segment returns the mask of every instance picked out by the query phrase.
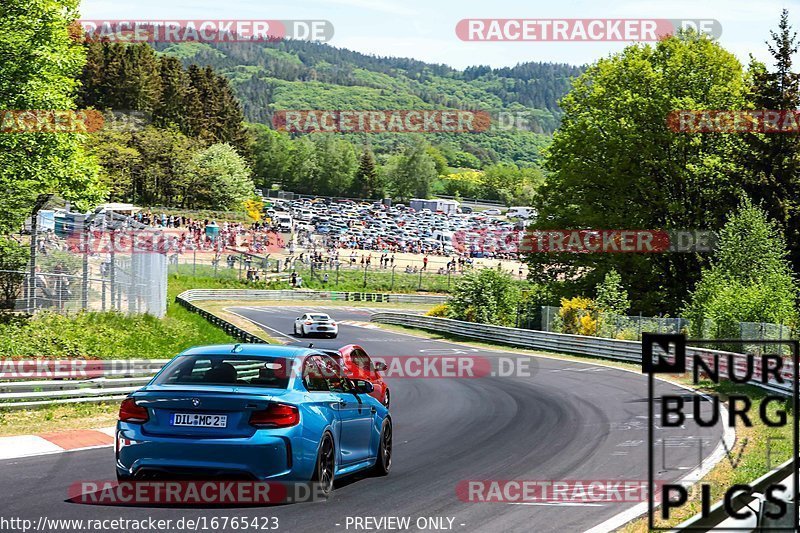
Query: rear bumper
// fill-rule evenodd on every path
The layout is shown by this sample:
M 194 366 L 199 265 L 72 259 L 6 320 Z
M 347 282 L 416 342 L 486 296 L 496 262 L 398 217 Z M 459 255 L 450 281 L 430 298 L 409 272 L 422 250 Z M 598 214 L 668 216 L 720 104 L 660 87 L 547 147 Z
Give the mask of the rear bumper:
M 338 326 L 322 326 L 313 325 L 309 326 L 304 326 L 306 333 L 331 334 L 338 334 Z
M 250 437 L 217 439 L 207 438 L 155 436 L 144 434 L 141 425 L 118 422 L 116 437 L 116 465 L 118 476 L 135 478 L 155 474 L 166 477 L 175 476 L 219 477 L 282 481 L 307 481 L 311 474 L 303 463 L 303 456 L 296 428 L 290 428 L 279 433 L 274 430 L 258 430 Z

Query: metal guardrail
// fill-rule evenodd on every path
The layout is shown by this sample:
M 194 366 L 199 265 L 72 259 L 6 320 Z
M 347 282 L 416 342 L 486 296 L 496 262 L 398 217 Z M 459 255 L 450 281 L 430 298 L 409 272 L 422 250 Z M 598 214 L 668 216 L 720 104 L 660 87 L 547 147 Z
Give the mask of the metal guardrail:
M 0 409 L 12 410 L 41 407 L 56 404 L 87 403 L 119 400 L 148 382 L 152 377 L 168 360 L 157 360 L 127 361 L 125 367 L 103 369 L 103 377 L 87 379 L 23 380 L 0 381 Z M 231 290 L 194 289 L 186 291 L 176 297 L 177 303 L 189 310 L 198 314 L 239 341 L 247 343 L 265 343 L 266 341 L 195 305 L 192 301 L 232 300 L 251 301 L 300 300 L 324 300 L 362 302 L 408 303 L 421 303 L 436 304 L 447 300 L 442 296 L 324 291 L 231 289 Z
M 721 529 L 731 528 L 740 530 L 749 526 L 729 517 L 725 509 L 724 502 L 720 501 L 711 506 L 706 516 L 698 514 L 675 527 L 669 533 L 678 533 L 682 531 L 691 531 Z M 788 481 L 794 470 L 794 461 L 789 459 L 778 467 L 748 484 L 753 492 L 764 492 L 767 487 L 783 482 L 787 487 L 791 486 Z M 746 505 L 754 503 L 754 499 L 746 496 L 742 498 L 734 498 L 732 504 L 736 511 L 742 510 Z
M 641 363 L 641 342 L 530 330 L 461 321 L 444 318 L 430 317 L 400 312 L 380 312 L 372 315 L 371 320 L 377 322 L 411 327 L 438 332 L 442 332 L 464 338 L 481 340 L 493 343 L 530 348 L 546 351 L 586 356 L 637 363 Z M 747 357 L 743 354 L 687 346 L 687 364 L 691 371 L 694 356 L 702 357 L 705 362 L 719 356 L 721 366 L 730 359 L 736 367 L 743 375 Z M 792 395 L 791 369 L 784 369 L 784 383 L 778 383 L 772 380 L 765 384 L 755 377 L 748 383 L 768 390 L 788 396 Z
M 153 376 L 169 359 L 153 359 L 150 360 L 126 361 L 125 369 L 115 369 L 111 364 L 109 369 L 94 368 L 88 373 L 103 372 L 103 377 L 80 379 L 28 380 L 18 380 L 0 381 L 0 409 L 13 410 L 41 407 L 56 404 L 83 403 L 92 403 L 122 399 L 151 380 Z
M 213 298 L 192 298 L 192 295 L 186 293 L 194 292 L 191 290 L 182 293 L 176 297 L 176 302 L 183 307 L 190 311 L 195 312 L 233 337 L 246 343 L 265 344 L 266 341 L 205 310 L 193 304 L 192 299 L 215 299 Z M 226 298 L 217 298 L 220 299 L 228 299 Z
M 408 294 L 378 293 L 327 291 L 301 290 L 265 290 L 243 289 L 191 289 L 177 296 L 178 301 L 227 300 L 241 300 L 245 301 L 264 300 L 318 300 L 364 302 L 385 303 L 413 303 L 436 304 L 447 302 L 447 296 Z

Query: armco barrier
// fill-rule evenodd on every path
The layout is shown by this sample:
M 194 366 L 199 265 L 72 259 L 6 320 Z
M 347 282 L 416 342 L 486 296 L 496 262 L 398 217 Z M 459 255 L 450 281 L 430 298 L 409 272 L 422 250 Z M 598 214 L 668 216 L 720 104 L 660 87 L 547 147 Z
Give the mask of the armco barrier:
M 641 342 L 530 330 L 483 324 L 397 312 L 380 312 L 372 315 L 371 320 L 377 322 L 412 327 L 432 331 L 446 333 L 460 337 L 507 345 L 568 354 L 581 355 L 637 363 L 641 362 Z M 734 362 L 739 374 L 743 376 L 747 358 L 742 354 L 726 352 L 694 347 L 687 347 L 687 364 L 691 371 L 694 356 L 699 356 L 706 362 L 718 356 L 723 369 L 729 359 Z M 785 378 L 783 384 L 772 380 L 765 384 L 760 381 L 760 372 L 754 372 L 751 384 L 788 396 L 792 393 L 792 375 L 791 368 L 787 368 L 782 374 Z
M 90 403 L 118 400 L 142 386 L 151 380 L 153 376 L 169 359 L 153 359 L 152 360 L 126 361 L 128 370 L 116 370 L 112 368 L 105 372 L 105 376 L 88 379 L 22 380 L 6 381 L 0 382 L 0 408 L 10 410 L 42 407 L 53 404 Z
M 377 293 L 301 290 L 262 290 L 240 289 L 190 289 L 177 296 L 178 301 L 227 300 L 244 301 L 278 301 L 301 300 L 340 301 L 386 303 L 416 303 L 433 305 L 443 303 L 447 300 L 446 296 L 412 294 Z
M 121 376 L 120 378 L 70 379 L 43 381 L 14 381 L 0 382 L 0 409 L 20 409 L 40 407 L 53 404 L 86 403 L 119 400 L 148 382 L 151 378 L 168 360 L 147 360 L 152 366 L 142 365 L 143 370 L 134 374 L 110 372 L 106 376 Z M 193 301 L 229 300 L 242 301 L 314 300 L 391 303 L 416 303 L 432 305 L 446 301 L 446 297 L 429 295 L 297 290 L 193 289 L 186 291 L 176 297 L 177 303 L 191 311 L 197 313 L 235 338 L 246 343 L 265 343 L 262 339 L 213 314 L 194 305 Z

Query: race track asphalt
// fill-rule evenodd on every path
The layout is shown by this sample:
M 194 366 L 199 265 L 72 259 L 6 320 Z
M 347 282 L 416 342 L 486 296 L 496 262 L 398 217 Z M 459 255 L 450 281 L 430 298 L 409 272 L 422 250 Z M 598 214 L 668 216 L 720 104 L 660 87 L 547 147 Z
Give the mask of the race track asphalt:
M 81 480 L 113 480 L 113 449 L 106 448 L 12 460 L 0 461 L 0 490 L 3 494 L 2 516 L 31 519 L 47 518 L 104 519 L 182 518 L 232 516 L 277 516 L 281 532 L 377 531 L 347 526 L 349 517 L 411 517 L 411 532 L 418 517 L 452 517 L 452 530 L 467 532 L 582 532 L 637 504 L 615 502 L 574 505 L 547 503 L 473 503 L 460 500 L 455 490 L 461 480 L 647 480 L 647 385 L 641 374 L 585 363 L 478 349 L 368 326 L 370 309 L 322 307 L 340 322 L 340 335 L 336 340 L 300 339 L 292 336 L 293 319 L 308 308 L 278 306 L 270 307 L 234 307 L 230 309 L 251 320 L 283 342 L 313 342 L 316 347 L 334 347 L 357 342 L 374 356 L 421 356 L 442 355 L 483 357 L 491 361 L 497 375 L 499 359 L 521 371 L 519 376 L 488 375 L 476 378 L 390 378 L 395 445 L 392 472 L 385 479 L 362 476 L 341 480 L 329 501 L 254 508 L 133 507 L 116 505 L 86 505 L 68 501 L 68 487 Z M 719 442 L 723 430 L 719 427 L 664 430 L 658 436 L 682 437 L 664 450 L 658 446 L 656 472 L 660 480 L 676 480 L 688 474 Z M 688 394 L 684 389 L 658 382 L 656 394 Z M 698 441 L 705 442 L 699 453 Z

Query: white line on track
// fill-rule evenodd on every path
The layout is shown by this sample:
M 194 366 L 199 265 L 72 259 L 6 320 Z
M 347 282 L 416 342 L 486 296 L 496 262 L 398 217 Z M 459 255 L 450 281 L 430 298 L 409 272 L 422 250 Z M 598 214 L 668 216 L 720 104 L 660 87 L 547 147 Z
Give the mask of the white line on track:
M 253 319 L 232 311 L 231 308 L 225 308 L 224 310 L 243 319 L 253 323 L 262 327 L 276 334 L 288 339 L 292 342 L 298 340 L 294 337 L 264 324 Z M 245 308 L 248 309 L 253 309 L 251 308 Z

